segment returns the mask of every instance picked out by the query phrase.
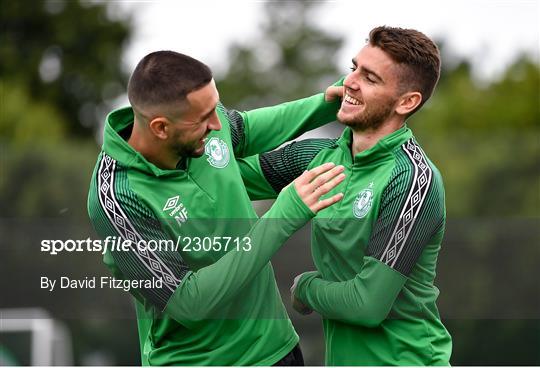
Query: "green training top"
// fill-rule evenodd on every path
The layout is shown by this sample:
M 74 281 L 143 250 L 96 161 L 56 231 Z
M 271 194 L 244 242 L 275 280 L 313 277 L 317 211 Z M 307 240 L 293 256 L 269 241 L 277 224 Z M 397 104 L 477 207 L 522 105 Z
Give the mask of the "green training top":
M 286 355 L 299 341 L 286 312 L 276 285 L 270 259 L 288 237 L 314 215 L 302 202 L 293 187 L 285 191 L 262 219 L 258 220 L 242 181 L 236 157 L 241 157 L 272 149 L 304 132 L 334 120 L 339 103 L 325 103 L 323 93 L 306 99 L 242 113 L 225 109 L 220 103 L 217 110 L 223 126 L 222 131 L 211 131 L 205 145 L 205 154 L 199 158 L 188 158 L 181 161 L 177 169 L 164 171 L 149 162 L 126 142 L 133 125 L 133 113 L 130 107 L 114 111 L 107 117 L 102 151 L 98 158 L 89 189 L 88 212 L 95 229 L 101 237 L 116 236 L 132 241 L 129 251 L 117 250 L 107 252 L 103 260 L 117 278 L 141 281 L 141 287 L 131 292 L 137 299 L 136 305 L 142 361 L 143 365 L 272 365 Z M 156 248 L 152 242 L 172 240 L 175 246 L 180 236 L 178 249 Z
M 444 189 L 441 175 L 422 150 L 406 126 L 379 141 L 375 146 L 352 157 L 351 151 L 352 131 L 347 127 L 339 140 L 310 140 L 292 143 L 276 151 L 243 160 L 241 164 L 245 182 L 254 198 L 269 198 L 306 169 L 328 161 L 344 165 L 346 178 L 326 196 L 344 192 L 344 198 L 338 203 L 319 212 L 312 223 L 312 254 L 317 271 L 304 274 L 300 279 L 295 294 L 305 304 L 322 315 L 326 346 L 326 365 L 448 365 L 452 348 L 451 337 L 441 322 L 435 302 L 439 293 L 434 284 L 437 257 L 441 246 L 445 223 Z M 267 180 L 261 182 L 262 174 Z

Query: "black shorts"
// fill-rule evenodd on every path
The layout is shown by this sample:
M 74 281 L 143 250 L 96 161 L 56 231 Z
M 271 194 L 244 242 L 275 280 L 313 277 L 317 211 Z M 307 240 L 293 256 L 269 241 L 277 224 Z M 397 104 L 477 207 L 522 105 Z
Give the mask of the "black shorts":
M 297 344 L 290 352 L 279 361 L 278 362 L 273 365 L 275 366 L 304 366 L 304 362 L 302 353 L 299 344 Z

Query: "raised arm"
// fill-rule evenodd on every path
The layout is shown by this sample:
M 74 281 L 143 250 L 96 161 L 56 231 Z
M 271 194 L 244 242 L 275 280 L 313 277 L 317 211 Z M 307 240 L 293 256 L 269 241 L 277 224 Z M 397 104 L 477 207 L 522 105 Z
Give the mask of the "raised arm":
M 230 126 L 234 152 L 236 157 L 245 157 L 272 150 L 284 143 L 293 139 L 304 133 L 336 120 L 336 115 L 341 103 L 335 91 L 336 87 L 327 89 L 328 98 L 322 93 L 309 97 L 269 107 L 261 108 L 245 112 L 239 112 L 235 110 L 229 110 L 221 105 L 219 110 L 228 121 Z M 342 84 L 342 79 L 335 84 Z
M 128 251 L 115 251 L 110 254 L 117 269 L 116 273 L 127 279 L 138 280 L 163 280 L 163 288 L 142 288 L 135 291 L 134 295 L 147 301 L 179 322 L 189 327 L 193 322 L 215 316 L 221 306 L 228 302 L 244 288 L 246 284 L 256 276 L 288 237 L 307 222 L 317 211 L 330 205 L 341 199 L 341 194 L 321 201 L 320 197 L 343 180 L 343 168 L 330 164 L 326 164 L 306 172 L 282 193 L 274 205 L 252 228 L 246 236 L 251 239 L 252 248 L 248 251 L 229 252 L 213 264 L 195 271 L 191 270 L 178 252 L 170 251 L 142 251 L 134 246 Z M 135 193 L 125 190 L 109 195 L 105 192 L 91 193 L 89 200 L 89 213 L 95 229 L 101 237 L 119 236 L 123 239 L 132 241 L 170 239 L 150 210 L 139 201 Z M 116 176 L 121 175 L 112 168 L 109 174 Z M 275 219 L 280 219 L 277 227 Z

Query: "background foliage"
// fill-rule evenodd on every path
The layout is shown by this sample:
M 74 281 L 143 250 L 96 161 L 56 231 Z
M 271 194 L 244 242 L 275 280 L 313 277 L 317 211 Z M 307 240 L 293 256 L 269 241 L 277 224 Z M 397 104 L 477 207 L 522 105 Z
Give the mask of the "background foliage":
M 0 188 L 2 269 L 0 307 L 42 306 L 67 324 L 73 338 L 74 364 L 139 364 L 136 329 L 130 299 L 121 291 L 69 294 L 52 299 L 39 292 L 27 293 L 24 285 L 37 284 L 41 274 L 107 274 L 98 255 L 90 254 L 56 258 L 40 256 L 38 249 L 41 238 L 84 238 L 93 234 L 86 215 L 86 197 L 90 175 L 99 149 L 100 121 L 125 89 L 127 77 L 121 66 L 121 55 L 133 29 L 131 20 L 112 19 L 105 4 L 49 1 L 2 2 L 0 45 Z M 447 233 L 438 265 L 439 307 L 454 340 L 453 365 L 540 365 L 540 302 L 538 265 L 540 258 L 540 184 L 539 180 L 540 142 L 540 66 L 523 54 L 496 81 L 476 81 L 468 60 L 456 60 L 440 39 L 444 70 L 434 98 L 408 122 L 426 152 L 442 172 L 446 187 L 448 220 Z M 310 16 L 317 2 L 268 2 L 262 25 L 263 35 L 251 44 L 230 45 L 228 71 L 216 78 L 223 102 L 231 108 L 250 109 L 313 94 L 347 73 L 349 65 L 335 65 L 333 60 L 343 41 L 318 29 Z M 308 247 L 308 229 L 301 230 L 273 259 L 279 284 L 288 305 L 288 288 L 293 276 L 312 267 Z M 319 317 L 300 317 L 291 311 L 308 364 L 322 365 L 323 347 Z M 338 136 L 341 127 L 335 123 L 319 134 Z M 21 364 L 28 364 L 27 357 L 17 356 Z

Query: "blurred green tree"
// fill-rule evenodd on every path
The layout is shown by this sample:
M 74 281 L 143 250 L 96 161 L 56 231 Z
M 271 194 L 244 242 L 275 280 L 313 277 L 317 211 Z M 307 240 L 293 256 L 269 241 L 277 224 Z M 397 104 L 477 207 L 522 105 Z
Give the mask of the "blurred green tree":
M 77 136 L 92 136 L 99 129 L 99 121 L 109 108 L 108 103 L 123 93 L 126 79 L 126 74 L 122 68 L 121 58 L 124 46 L 129 39 L 131 20 L 127 15 L 125 19 L 111 19 L 106 4 L 97 2 L 85 2 L 62 0 L 39 0 L 17 1 L 2 0 L 0 16 L 1 31 L 0 36 L 0 81 L 6 90 L 8 86 L 19 85 L 25 86 L 29 99 L 41 103 L 48 103 L 56 108 L 56 114 L 62 117 L 65 122 L 65 133 Z M 39 119 L 34 124 L 44 124 Z
M 442 171 L 446 183 L 448 214 L 452 216 L 467 216 L 500 217 L 509 216 L 538 217 L 540 206 L 539 177 L 540 144 L 540 67 L 528 57 L 524 55 L 517 58 L 497 81 L 478 83 L 466 62 L 459 63 L 453 70 L 446 70 L 432 99 L 420 113 L 410 118 L 410 124 L 432 158 Z
M 446 324 L 454 338 L 453 365 L 537 365 L 540 361 L 537 348 L 540 343 L 538 281 L 539 277 L 537 264 L 540 259 L 540 190 L 540 66 L 529 57 L 524 55 L 518 57 L 496 81 L 476 81 L 467 60 L 445 70 L 435 94 L 422 111 L 409 122 L 422 145 L 439 168 L 445 181 L 448 222 L 438 273 L 438 285 L 441 290 L 439 304 L 442 315 L 447 317 Z
M 93 160 L 97 151 L 94 138 L 100 129 L 99 119 L 103 118 L 113 99 L 124 92 L 126 74 L 123 70 L 121 60 L 124 45 L 129 38 L 131 23 L 129 15 L 124 19 L 110 19 L 111 7 L 102 3 L 56 0 L 31 0 L 26 2 L 2 1 L 0 19 L 2 27 L 0 46 L 0 99 L 1 103 L 0 126 L 0 144 L 3 150 L 0 185 L 0 207 L 10 209 L 11 216 L 56 216 L 62 214 L 86 223 L 86 208 L 80 205 L 85 196 Z
M 124 92 L 126 74 L 122 68 L 121 58 L 132 27 L 129 15 L 122 19 L 111 19 L 113 3 L 52 0 L 0 1 L 0 167 L 0 232 L 1 268 L 0 289 L 5 297 L 1 299 L 0 308 L 39 307 L 46 309 L 56 318 L 64 319 L 73 335 L 74 364 L 84 364 L 85 356 L 104 351 L 109 358 L 109 364 L 132 365 L 140 364 L 135 322 L 124 317 L 129 314 L 114 311 L 116 307 L 132 312 L 130 298 L 122 292 L 107 290 L 95 296 L 90 289 L 74 295 L 44 293 L 39 287 L 40 276 L 59 277 L 65 275 L 82 278 L 93 275 L 109 275 L 97 254 L 71 254 L 62 259 L 39 252 L 42 239 L 84 239 L 93 235 L 86 213 L 86 200 L 91 173 L 99 149 L 94 138 L 99 132 L 99 122 L 110 107 L 112 100 Z M 29 357 L 20 357 L 22 362 L 30 362 Z M 96 303 L 99 297 L 108 303 Z M 28 345 L 20 350 L 29 352 Z

